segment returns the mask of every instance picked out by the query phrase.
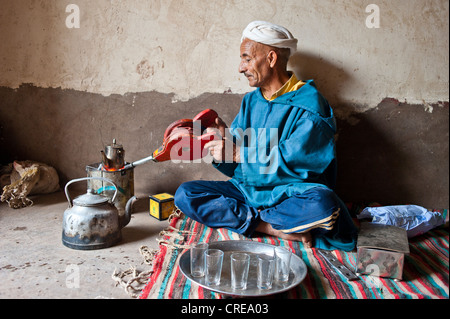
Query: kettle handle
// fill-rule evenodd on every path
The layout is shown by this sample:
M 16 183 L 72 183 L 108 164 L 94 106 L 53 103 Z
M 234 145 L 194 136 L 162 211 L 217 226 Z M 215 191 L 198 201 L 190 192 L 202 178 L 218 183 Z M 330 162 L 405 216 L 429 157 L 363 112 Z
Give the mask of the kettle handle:
M 72 207 L 73 205 L 72 199 L 70 197 L 68 189 L 68 186 L 73 183 L 82 181 L 94 179 L 99 180 L 103 180 L 103 181 L 111 183 L 114 186 L 115 190 L 114 194 L 111 200 L 111 202 L 114 202 L 116 198 L 118 190 L 117 186 L 115 184 L 112 180 L 102 177 L 86 177 L 82 178 L 74 179 L 68 182 L 65 187 L 65 191 L 66 197 L 69 203 L 69 207 Z

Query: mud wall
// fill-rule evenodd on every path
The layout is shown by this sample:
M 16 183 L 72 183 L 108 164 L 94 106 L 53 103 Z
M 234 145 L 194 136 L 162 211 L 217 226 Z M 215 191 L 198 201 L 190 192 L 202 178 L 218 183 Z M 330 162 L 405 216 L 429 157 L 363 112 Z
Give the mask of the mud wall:
M 377 201 L 381 203 L 413 203 L 440 208 L 449 206 L 448 165 L 448 78 L 448 24 L 449 4 L 447 0 L 349 1 L 222 1 L 181 0 L 165 1 L 94 1 L 19 0 L 1 2 L 0 21 L 0 143 L 2 164 L 15 160 L 30 159 L 46 162 L 58 169 L 62 182 L 85 175 L 84 166 L 100 160 L 100 150 L 114 138 L 124 145 L 127 161 L 133 161 L 147 156 L 160 145 L 165 128 L 174 120 L 191 117 L 206 108 L 214 108 L 229 124 L 234 117 L 244 94 L 250 91 L 246 79 L 237 72 L 241 31 L 251 20 L 262 19 L 286 25 L 299 40 L 298 51 L 291 59 L 289 66 L 301 79 L 313 79 L 333 106 L 339 125 L 338 148 L 339 172 L 338 190 L 345 201 Z M 144 194 L 166 191 L 173 192 L 181 182 L 193 179 L 224 179 L 222 175 L 205 163 L 149 163 L 136 168 L 136 192 Z

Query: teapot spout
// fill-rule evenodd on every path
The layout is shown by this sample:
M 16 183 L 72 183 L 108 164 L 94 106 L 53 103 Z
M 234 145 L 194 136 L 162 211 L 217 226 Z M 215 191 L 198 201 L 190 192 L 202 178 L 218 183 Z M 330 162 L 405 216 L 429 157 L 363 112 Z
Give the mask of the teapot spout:
M 130 222 L 132 211 L 132 207 L 135 201 L 139 199 L 135 196 L 132 196 L 127 202 L 125 208 L 125 213 L 120 221 L 120 228 L 122 228 L 126 226 Z

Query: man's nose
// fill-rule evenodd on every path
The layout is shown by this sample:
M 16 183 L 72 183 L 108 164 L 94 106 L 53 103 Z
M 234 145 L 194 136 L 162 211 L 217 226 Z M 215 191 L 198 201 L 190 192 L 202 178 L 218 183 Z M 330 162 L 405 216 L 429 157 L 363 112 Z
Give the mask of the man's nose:
M 239 73 L 244 73 L 246 70 L 245 64 L 242 62 L 239 64 Z

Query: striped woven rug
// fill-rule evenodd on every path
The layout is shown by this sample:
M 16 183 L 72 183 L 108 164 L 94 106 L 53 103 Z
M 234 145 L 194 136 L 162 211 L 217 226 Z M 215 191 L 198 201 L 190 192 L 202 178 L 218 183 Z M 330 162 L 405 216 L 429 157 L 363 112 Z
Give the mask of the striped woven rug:
M 247 238 L 225 229 L 213 229 L 196 222 L 182 214 L 171 219 L 170 224 L 174 233 L 182 235 L 183 239 L 179 236 L 163 236 L 160 248 L 153 262 L 153 272 L 149 282 L 142 291 L 139 298 L 144 299 L 221 299 L 230 297 L 204 288 L 189 280 L 182 274 L 178 265 L 180 256 L 187 250 L 186 246 L 199 242 L 209 242 L 225 240 L 251 240 L 276 245 L 288 246 L 305 262 L 308 272 L 306 278 L 297 286 L 287 291 L 266 298 L 327 299 L 449 299 L 449 235 L 448 226 L 434 229 L 425 234 L 409 240 L 410 246 L 410 254 L 405 257 L 405 261 L 402 281 L 363 275 L 357 280 L 347 281 L 345 277 L 335 272 L 325 259 L 320 255 L 316 249 L 305 249 L 302 243 L 287 241 L 269 236 Z M 335 257 L 350 269 L 354 270 L 356 263 L 356 252 L 346 252 L 333 250 Z

